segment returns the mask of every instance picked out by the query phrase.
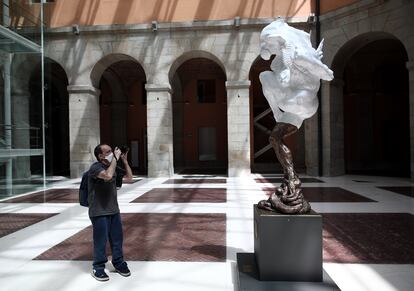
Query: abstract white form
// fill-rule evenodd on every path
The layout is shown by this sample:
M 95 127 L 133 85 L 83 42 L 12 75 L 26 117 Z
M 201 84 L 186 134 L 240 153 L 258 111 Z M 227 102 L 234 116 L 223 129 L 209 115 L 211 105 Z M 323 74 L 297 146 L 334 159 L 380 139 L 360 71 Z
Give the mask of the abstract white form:
M 312 116 L 316 113 L 318 106 L 318 100 L 316 95 L 320 85 L 320 79 L 329 80 L 333 80 L 333 73 L 326 65 L 321 62 L 322 55 L 323 39 L 316 50 L 312 46 L 309 33 L 289 26 L 282 18 L 278 18 L 262 30 L 260 38 L 261 44 L 261 57 L 268 61 L 272 55 L 276 55 L 270 66 L 272 71 L 268 71 L 261 73 L 259 77 L 262 84 L 263 92 L 271 108 L 277 122 L 289 123 L 299 128 L 304 120 Z
M 310 205 L 304 198 L 301 187 L 301 182 L 294 168 L 292 153 L 284 141 L 286 137 L 295 133 L 301 126 L 304 120 L 311 117 L 316 113 L 318 106 L 317 92 L 320 86 L 320 79 L 327 80 L 333 80 L 333 73 L 326 65 L 321 62 L 323 41 L 316 50 L 312 47 L 309 34 L 289 26 L 283 19 L 279 18 L 264 28 L 261 34 L 261 57 L 266 60 L 270 59 L 272 55 L 276 55 L 270 66 L 271 70 L 261 73 L 259 77 L 262 84 L 263 92 L 273 112 L 276 124 L 270 135 L 269 140 L 282 167 L 284 175 L 281 184 L 267 200 L 259 201 L 258 207 L 267 210 L 291 214 L 303 214 L 311 211 Z

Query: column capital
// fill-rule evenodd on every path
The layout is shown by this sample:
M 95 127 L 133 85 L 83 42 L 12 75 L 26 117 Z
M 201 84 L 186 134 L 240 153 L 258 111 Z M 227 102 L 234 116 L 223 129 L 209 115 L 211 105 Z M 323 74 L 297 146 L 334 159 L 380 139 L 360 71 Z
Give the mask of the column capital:
M 146 91 L 149 92 L 167 92 L 171 94 L 173 93 L 173 91 L 170 84 L 166 83 L 162 84 L 146 84 L 145 87 Z
M 226 89 L 248 89 L 250 87 L 251 81 L 249 80 L 241 80 L 237 81 L 226 81 L 225 83 Z
M 67 88 L 69 94 L 74 93 L 72 94 L 86 93 L 97 96 L 101 95 L 100 94 L 100 90 L 90 85 L 68 85 Z
M 414 61 L 407 61 L 406 63 L 406 67 L 409 71 L 413 71 L 414 69 Z

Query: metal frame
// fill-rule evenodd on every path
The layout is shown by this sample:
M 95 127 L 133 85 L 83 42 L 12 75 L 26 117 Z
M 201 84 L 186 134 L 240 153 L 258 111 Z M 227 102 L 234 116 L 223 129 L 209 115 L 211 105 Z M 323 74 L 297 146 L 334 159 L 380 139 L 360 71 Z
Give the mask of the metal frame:
M 39 45 L 30 40 L 7 28 L 1 25 L 0 26 L 0 35 L 19 44 L 23 46 L 29 50 L 29 52 L 37 53 L 41 53 L 42 51 L 41 45 Z
M 42 149 L 0 149 L 0 158 L 9 158 L 20 157 L 37 156 L 41 156 L 44 154 L 44 150 Z

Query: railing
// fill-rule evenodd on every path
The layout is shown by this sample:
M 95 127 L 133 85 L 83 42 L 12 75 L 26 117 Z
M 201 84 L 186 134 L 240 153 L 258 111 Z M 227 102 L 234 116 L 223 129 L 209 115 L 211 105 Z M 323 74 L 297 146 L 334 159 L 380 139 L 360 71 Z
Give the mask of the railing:
M 0 0 L 0 15 L 2 16 L 1 23 L 2 26 L 30 40 L 39 45 L 40 43 L 40 17 L 41 3 L 35 3 L 30 0 Z
M 0 124 L 0 149 L 22 149 L 20 148 L 29 149 L 42 149 L 42 137 L 41 135 L 42 131 L 41 127 L 27 126 L 8 125 L 4 124 Z

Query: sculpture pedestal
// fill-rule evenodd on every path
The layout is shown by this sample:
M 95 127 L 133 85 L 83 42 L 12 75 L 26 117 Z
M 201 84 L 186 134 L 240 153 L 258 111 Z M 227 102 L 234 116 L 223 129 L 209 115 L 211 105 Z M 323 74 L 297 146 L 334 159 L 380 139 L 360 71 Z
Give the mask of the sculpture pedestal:
M 323 271 L 322 282 L 285 281 L 261 281 L 259 277 L 254 253 L 237 253 L 238 277 L 238 291 L 341 291 L 325 271 Z
M 314 212 L 307 214 L 295 215 L 281 214 L 260 209 L 255 204 L 254 209 L 254 247 L 257 266 L 260 280 L 279 281 L 307 281 L 318 282 L 322 281 L 322 216 Z
M 310 291 L 320 291 L 327 290 L 336 291 L 340 290 L 322 267 L 322 216 L 314 212 L 304 215 L 292 215 L 280 214 L 259 209 L 254 204 L 254 245 L 255 253 L 238 253 L 237 258 L 239 281 L 239 291 L 272 291 L 276 290 L 291 291 L 305 290 Z

